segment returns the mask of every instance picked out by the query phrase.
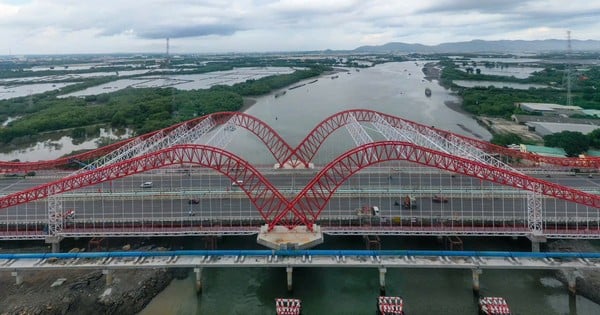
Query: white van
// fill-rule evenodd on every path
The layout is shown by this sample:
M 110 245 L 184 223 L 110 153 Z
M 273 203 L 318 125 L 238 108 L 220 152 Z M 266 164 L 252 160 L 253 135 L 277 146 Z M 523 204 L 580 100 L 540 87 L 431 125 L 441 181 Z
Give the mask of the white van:
M 153 187 L 153 183 L 151 182 L 145 182 L 141 184 L 140 187 L 143 188 L 151 188 Z
M 233 181 L 231 185 L 234 186 L 240 186 L 244 183 L 243 182 L 242 180 L 235 180 L 237 181 Z

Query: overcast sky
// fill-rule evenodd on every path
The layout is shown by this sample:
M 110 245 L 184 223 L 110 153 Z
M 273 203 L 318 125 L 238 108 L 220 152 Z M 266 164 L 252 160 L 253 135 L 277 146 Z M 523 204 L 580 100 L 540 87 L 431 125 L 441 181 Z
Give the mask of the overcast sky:
M 246 52 L 351 49 L 364 45 L 378 45 L 393 41 L 428 44 L 479 39 L 491 40 L 506 39 L 566 39 L 566 30 L 571 30 L 574 39 L 600 39 L 600 1 L 596 0 L 244 0 L 236 1 L 214 0 L 0 0 L 0 55 L 129 52 L 165 52 L 165 38 L 170 37 L 171 52 L 179 53 Z

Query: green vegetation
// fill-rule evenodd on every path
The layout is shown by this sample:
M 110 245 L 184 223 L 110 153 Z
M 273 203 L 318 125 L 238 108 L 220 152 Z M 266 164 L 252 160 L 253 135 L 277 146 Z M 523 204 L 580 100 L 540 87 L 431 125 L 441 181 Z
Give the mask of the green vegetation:
M 519 144 L 524 143 L 523 139 L 518 135 L 513 133 L 507 133 L 505 134 L 493 134 L 493 136 L 490 142 L 497 145 L 502 146 L 507 146 L 511 144 Z
M 116 128 L 129 128 L 134 130 L 136 134 L 141 134 L 169 126 L 176 123 L 214 112 L 239 110 L 243 105 L 243 96 L 260 95 L 310 77 L 317 76 L 331 68 L 323 65 L 313 65 L 305 70 L 298 70 L 291 74 L 271 76 L 236 84 L 232 86 L 216 86 L 206 90 L 183 91 L 172 88 L 148 88 L 144 89 L 128 88 L 116 92 L 90 96 L 83 98 L 56 98 L 59 93 L 65 93 L 114 80 L 114 77 L 87 80 L 83 83 L 64 88 L 60 92 L 54 91 L 36 95 L 0 101 L 0 119 L 4 120 L 8 117 L 21 117 L 0 130 L 0 143 L 14 145 L 36 142 L 39 134 L 64 130 L 69 130 L 72 137 L 77 140 L 81 140 L 90 135 L 98 135 L 101 125 L 109 125 Z
M 562 131 L 564 132 L 556 133 L 544 136 L 544 142 L 546 146 L 553 147 L 559 147 L 564 149 L 567 156 L 572 157 L 578 156 L 580 154 L 585 152 L 589 149 L 590 145 L 590 139 L 585 135 L 580 132 L 566 131 Z
M 452 60 L 445 60 L 441 62 L 444 67 L 442 74 L 442 83 L 453 88 L 463 99 L 463 108 L 476 115 L 485 115 L 509 118 L 513 114 L 523 113 L 513 105 L 517 102 L 534 102 L 566 104 L 566 93 L 562 85 L 564 74 L 564 65 L 557 65 L 552 68 L 546 68 L 534 73 L 529 79 L 519 79 L 512 77 L 485 75 L 470 71 L 469 73 L 459 70 Z M 600 67 L 594 66 L 572 78 L 572 98 L 573 104 L 588 109 L 600 109 L 600 95 L 597 91 L 600 86 Z M 545 84 L 555 88 L 519 90 L 508 88 L 486 87 L 465 88 L 450 84 L 454 80 L 499 81 L 525 83 Z

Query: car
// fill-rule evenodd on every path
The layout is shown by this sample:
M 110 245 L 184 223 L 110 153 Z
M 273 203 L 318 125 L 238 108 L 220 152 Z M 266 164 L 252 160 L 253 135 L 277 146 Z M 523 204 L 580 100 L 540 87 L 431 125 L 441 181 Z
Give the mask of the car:
M 432 201 L 436 203 L 446 203 L 448 202 L 448 198 L 445 197 L 440 195 L 435 195 L 432 197 Z
M 188 204 L 198 204 L 200 203 L 200 199 L 195 198 L 191 198 L 188 200 Z
M 153 187 L 153 183 L 149 181 L 150 182 L 145 182 L 140 185 L 141 188 L 151 188 Z
M 237 181 L 233 181 L 231 185 L 234 186 L 240 186 L 244 183 L 243 182 L 242 180 L 235 180 Z
M 74 209 L 71 209 L 67 210 L 64 214 L 65 219 L 71 220 L 75 219 L 75 211 Z

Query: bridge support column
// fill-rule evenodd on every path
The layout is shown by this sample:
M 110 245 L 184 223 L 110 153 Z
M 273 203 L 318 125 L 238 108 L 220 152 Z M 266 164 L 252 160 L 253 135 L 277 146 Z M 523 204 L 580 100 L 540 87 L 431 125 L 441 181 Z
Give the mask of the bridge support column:
M 532 244 L 532 252 L 540 252 L 540 244 L 542 243 L 546 243 L 547 239 L 542 235 L 530 235 L 528 237 Z
M 379 270 L 379 277 L 380 295 L 384 296 L 386 292 L 386 283 L 385 279 L 386 271 L 387 271 L 385 267 L 380 267 Z
M 569 294 L 572 296 L 575 296 L 576 294 L 576 280 L 577 276 L 575 271 L 570 271 L 566 272 L 567 281 Z
M 472 285 L 473 293 L 477 295 L 479 295 L 480 289 L 480 275 L 482 274 L 482 270 L 480 269 L 472 269 Z
M 287 281 L 287 288 L 288 292 L 292 292 L 293 288 L 293 267 L 286 267 Z
M 61 237 L 57 236 L 48 236 L 47 238 L 46 236 L 45 243 L 47 244 L 51 244 L 51 249 L 52 253 L 56 253 L 60 252 L 60 245 Z
M 202 279 L 201 281 L 202 275 L 202 269 L 204 268 L 194 268 L 195 278 L 196 280 L 195 285 L 195 289 L 197 294 L 201 294 L 202 292 Z
M 23 282 L 23 276 L 16 271 L 12 271 L 14 272 L 11 272 L 11 275 L 15 277 L 15 284 L 17 285 L 21 285 Z
M 103 269 L 101 273 L 105 275 L 105 283 L 107 287 L 110 287 L 113 283 L 113 271 L 108 269 Z

